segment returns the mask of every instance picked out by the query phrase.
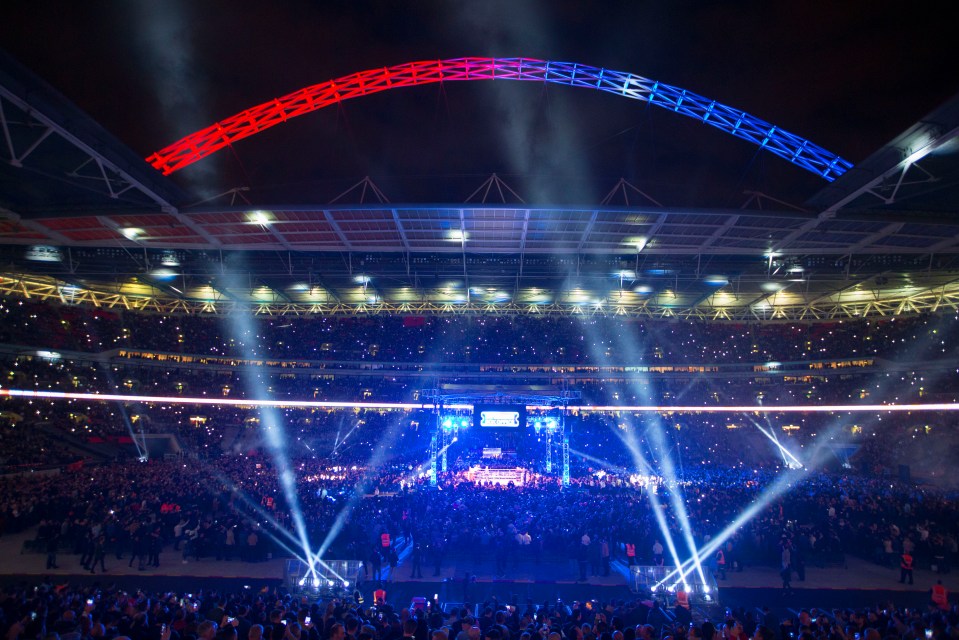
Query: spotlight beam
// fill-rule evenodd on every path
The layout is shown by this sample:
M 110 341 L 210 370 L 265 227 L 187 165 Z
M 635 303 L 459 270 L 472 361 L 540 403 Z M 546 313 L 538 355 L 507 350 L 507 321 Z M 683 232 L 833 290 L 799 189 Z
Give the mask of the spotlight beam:
M 313 558 L 318 562 L 323 556 L 342 529 L 356 505 L 362 498 L 362 493 L 373 474 L 386 455 L 388 448 L 392 445 L 396 438 L 399 421 L 394 421 L 382 438 L 378 441 L 371 457 L 366 466 L 367 471 L 361 479 L 355 484 L 353 494 L 337 515 L 326 536 L 315 553 L 311 553 Z
M 233 490 L 239 499 L 255 513 L 267 522 L 272 525 L 272 530 L 261 529 L 261 531 L 294 557 L 302 562 L 309 565 L 309 561 L 289 546 L 299 546 L 299 541 L 279 524 L 272 515 L 265 511 L 261 506 L 250 499 L 246 492 L 224 476 L 217 474 L 216 478 L 225 486 Z
M 141 426 L 139 429 L 139 436 L 134 430 L 125 407 L 123 403 L 118 403 L 117 407 L 134 444 L 137 449 L 139 459 L 148 458 L 148 453 L 145 435 Z M 100 360 L 100 367 L 106 377 L 109 384 L 115 388 L 117 388 L 111 369 L 106 362 Z
M 263 440 L 274 464 L 274 468 L 279 485 L 289 507 L 291 518 L 304 555 L 309 557 L 311 546 L 308 536 L 307 529 L 297 490 L 296 476 L 288 452 L 288 442 L 285 425 L 278 407 L 269 403 L 270 395 L 267 372 L 257 367 L 244 367 L 246 375 L 244 380 L 248 395 L 256 399 L 268 402 L 259 406 L 260 424 Z M 247 361 L 256 361 L 259 356 L 260 339 L 252 316 L 248 312 L 227 317 L 227 325 Z M 238 276 L 227 274 L 223 280 L 228 289 L 236 289 L 239 285 Z
M 670 498 L 672 506 L 677 513 L 684 536 L 690 550 L 698 572 L 703 583 L 705 583 L 705 577 L 700 563 L 698 559 L 698 551 L 694 540 L 689 532 L 691 528 L 688 517 L 680 501 L 679 506 L 683 509 L 681 517 L 676 505 L 679 496 L 674 496 L 672 491 L 670 491 Z M 611 464 L 603 460 L 580 451 L 571 449 L 571 453 L 582 458 L 601 465 L 608 469 L 621 473 L 630 473 L 631 470 Z M 674 555 L 674 560 L 679 566 L 678 555 Z M 650 475 L 655 475 L 651 469 L 650 470 Z
M 759 496 L 728 525 L 708 543 L 698 550 L 697 556 L 700 561 L 708 558 L 728 540 L 734 533 L 774 500 L 791 489 L 795 481 L 804 478 L 816 464 L 811 464 L 802 470 L 781 475 Z M 689 558 L 665 576 L 653 587 L 657 589 L 679 573 L 681 581 L 691 570 L 690 566 L 695 558 Z M 816 458 L 828 445 L 824 444 L 817 444 L 810 458 Z M 837 429 L 835 425 L 831 430 L 833 434 Z M 828 438 L 822 442 L 828 442 Z
M 728 540 L 734 533 L 774 500 L 791 489 L 794 478 L 787 474 L 780 477 L 738 516 L 708 543 L 699 549 L 698 556 L 700 562 L 708 558 Z M 690 566 L 695 560 L 691 557 L 679 565 L 672 571 L 664 576 L 661 581 L 654 586 L 654 590 L 659 588 L 673 577 L 679 574 L 681 581 L 691 570 Z M 805 475 L 805 471 L 797 473 Z
M 652 512 L 672 558 L 676 566 L 680 565 L 679 556 L 663 510 L 660 502 L 657 493 L 651 489 L 646 492 L 652 507 Z M 615 429 L 614 432 L 628 449 L 637 468 L 646 468 L 652 470 L 651 466 L 642 454 L 636 441 L 635 429 L 630 429 L 625 435 L 621 435 Z
M 273 526 L 273 528 L 292 544 L 298 544 L 296 538 L 280 525 L 271 514 L 266 511 L 263 507 L 255 502 L 247 495 L 245 491 L 223 475 L 217 474 L 215 477 L 225 486 L 229 488 L 236 493 L 238 498 L 245 504 L 255 513 Z M 302 559 L 297 553 L 297 558 Z M 276 536 L 270 536 L 276 539 Z
M 667 446 L 661 421 L 657 418 L 651 428 L 655 443 L 660 450 L 660 455 L 662 459 L 662 466 L 666 476 L 672 483 L 672 488 L 669 489 L 668 497 L 680 527 L 681 532 L 694 561 L 695 568 L 703 585 L 707 582 L 698 556 L 698 549 L 692 535 L 692 529 L 686 508 L 680 493 L 680 488 L 670 454 L 671 448 Z
M 337 441 L 330 455 L 336 454 L 341 446 L 345 444 L 350 435 L 357 429 L 359 425 L 355 424 L 342 438 L 339 438 L 339 428 L 337 434 Z
M 616 465 L 597 457 L 575 449 L 571 448 L 570 453 L 582 458 L 585 460 L 593 462 L 602 466 L 609 470 L 619 473 L 631 474 L 635 472 L 630 469 Z
M 804 466 L 793 453 L 790 452 L 785 446 L 780 443 L 773 433 L 748 416 L 744 416 L 748 421 L 768 439 L 769 439 L 784 456 L 788 456 L 799 468 Z

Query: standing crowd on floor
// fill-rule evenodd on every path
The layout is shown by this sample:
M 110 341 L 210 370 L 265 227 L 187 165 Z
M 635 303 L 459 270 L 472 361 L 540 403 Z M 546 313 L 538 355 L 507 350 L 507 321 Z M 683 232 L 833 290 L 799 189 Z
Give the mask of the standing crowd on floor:
M 115 587 L 80 586 L 47 581 L 37 584 L 23 583 L 0 591 L 0 637 L 10 640 L 748 640 L 956 640 L 959 636 L 959 610 L 948 600 L 932 592 L 924 609 L 900 609 L 888 604 L 862 609 L 802 610 L 777 619 L 768 608 L 726 610 L 715 618 L 692 622 L 688 611 L 668 610 L 648 600 L 525 603 L 490 601 L 444 611 L 439 602 L 420 600 L 409 603 L 391 603 L 380 590 L 371 605 L 364 605 L 358 591 L 352 599 L 322 601 L 265 587 L 259 590 L 244 588 L 242 593 L 124 591 Z

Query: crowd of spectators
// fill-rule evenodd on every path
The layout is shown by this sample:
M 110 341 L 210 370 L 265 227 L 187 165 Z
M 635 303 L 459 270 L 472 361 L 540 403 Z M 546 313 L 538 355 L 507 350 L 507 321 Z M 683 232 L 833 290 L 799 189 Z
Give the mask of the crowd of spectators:
M 436 599 L 422 604 L 392 603 L 387 599 L 367 604 L 350 599 L 313 601 L 266 587 L 229 594 L 215 591 L 181 592 L 127 592 L 115 587 L 56 585 L 48 583 L 12 587 L 0 593 L 0 630 L 8 640 L 39 638 L 46 640 L 262 640 L 450 640 L 532 640 L 746 640 L 856 640 L 949 640 L 959 637 L 959 613 L 948 605 L 905 610 L 886 603 L 862 609 L 802 610 L 777 617 L 768 609 L 729 609 L 712 619 L 690 621 L 687 615 L 668 616 L 658 604 L 640 600 L 524 603 L 493 600 L 445 613 Z
M 11 415 L 0 419 L 0 472 L 7 472 L 32 469 L 35 465 L 52 466 L 60 466 L 74 462 L 83 458 L 76 451 L 63 444 L 61 440 L 53 435 L 22 426 L 18 428 L 17 423 L 21 421 L 19 415 Z
M 460 454 L 453 452 L 448 472 L 439 474 L 437 489 L 430 484 L 424 452 L 408 452 L 400 447 L 391 458 L 355 449 L 339 458 L 294 455 L 295 506 L 284 492 L 270 456 L 225 454 L 198 465 L 185 460 L 133 460 L 66 470 L 58 474 L 9 476 L 0 480 L 0 519 L 11 532 L 39 525 L 35 550 L 80 554 L 67 560 L 91 571 L 98 540 L 109 563 L 124 561 L 148 571 L 154 565 L 207 557 L 253 561 L 288 552 L 279 542 L 294 539 L 294 513 L 302 513 L 308 539 L 321 541 L 344 511 L 349 515 L 330 547 L 331 556 L 363 559 L 368 572 L 397 559 L 379 547 L 384 531 L 414 552 L 409 561 L 437 571 L 449 558 L 466 550 L 495 560 L 499 574 L 520 562 L 588 560 L 593 572 L 608 572 L 609 561 L 630 561 L 625 552 L 630 544 L 637 550 L 635 562 L 653 564 L 659 531 L 654 511 L 660 511 L 678 542 L 686 530 L 701 547 L 776 485 L 784 489 L 737 529 L 723 547 L 729 568 L 739 570 L 755 565 L 777 565 L 787 545 L 795 565 L 827 563 L 850 552 L 887 565 L 908 551 L 919 565 L 945 571 L 957 561 L 956 493 L 887 477 L 790 469 L 772 463 L 761 466 L 689 460 L 676 479 L 593 466 L 585 457 L 572 466 L 570 486 L 561 487 L 558 475 L 531 474 L 525 487 L 479 486 L 468 480 Z M 668 497 L 675 492 L 687 509 L 690 525 L 684 528 Z
M 959 341 L 951 339 L 959 325 L 951 315 L 807 324 L 734 324 L 683 322 L 647 322 L 609 318 L 396 317 L 257 319 L 255 352 L 262 358 L 283 358 L 269 367 L 250 368 L 228 359 L 210 365 L 196 362 L 201 356 L 248 356 L 249 350 L 230 337 L 229 323 L 214 317 L 182 316 L 169 317 L 8 299 L 0 301 L 1 385 L 24 389 L 174 396 L 241 398 L 250 393 L 253 381 L 265 381 L 268 393 L 276 399 L 415 402 L 431 384 L 569 387 L 580 393 L 583 404 L 782 405 L 954 401 L 959 393 L 959 380 L 930 361 L 952 361 Z M 221 438 L 235 438 L 256 414 L 218 406 L 199 410 L 143 405 L 130 409 L 138 430 L 159 433 L 175 432 L 192 449 L 202 454 L 231 445 Z M 55 404 L 6 401 L 3 412 L 21 416 L 26 424 L 44 422 L 80 438 L 124 437 L 131 429 L 131 420 L 114 406 L 75 402 Z M 769 363 L 867 357 L 886 359 L 906 358 L 914 368 L 874 366 L 777 371 Z M 591 365 L 741 366 L 746 369 L 632 374 L 619 369 L 590 374 Z M 57 462 L 48 443 L 22 441 L 5 464 L 34 464 L 45 458 Z M 833 416 L 773 416 L 775 426 L 799 425 L 799 437 L 826 431 Z M 186 354 L 193 362 L 118 356 L 122 349 L 153 349 L 165 354 Z M 687 425 L 721 432 L 735 421 L 706 415 L 686 418 Z M 901 427 L 939 430 L 943 416 L 913 416 Z M 292 426 L 318 433 L 315 415 L 291 415 Z M 586 367 L 574 376 L 554 368 L 561 365 Z M 708 450 L 719 437 L 700 438 Z M 454 368 L 430 370 L 431 362 Z M 75 350 L 64 356 L 55 349 Z
M 163 316 L 7 299 L 0 301 L 0 344 L 28 344 L 43 348 L 95 352 L 129 348 L 214 356 L 245 357 L 254 346 L 259 357 L 343 361 L 416 362 L 458 362 L 504 364 L 621 364 L 641 361 L 680 364 L 807 361 L 857 357 L 905 358 L 912 361 L 956 356 L 959 342 L 952 339 L 958 326 L 956 317 L 936 315 L 867 320 L 785 324 L 761 323 L 741 324 L 686 321 L 653 321 L 602 316 L 576 317 L 483 316 L 425 317 L 372 316 L 362 317 L 267 317 L 254 319 L 255 334 L 245 345 L 228 321 L 216 316 Z
M 692 464 L 704 460 L 760 466 L 781 463 L 784 456 L 762 431 L 774 433 L 795 453 L 818 442 L 829 442 L 834 453 L 832 466 L 850 465 L 872 473 L 897 473 L 899 465 L 911 466 L 915 475 L 934 482 L 955 482 L 950 463 L 959 452 L 959 441 L 953 436 L 950 413 L 855 414 L 850 412 L 754 415 L 713 413 L 651 414 L 621 412 L 617 414 L 577 413 L 566 417 L 572 450 L 620 467 L 636 466 L 620 437 L 630 430 L 642 432 L 658 423 L 679 458 Z M 178 443 L 172 451 L 200 458 L 264 450 L 261 412 L 255 408 L 229 405 L 196 406 L 160 403 L 99 403 L 86 400 L 47 401 L 9 398 L 0 405 L 0 437 L 6 442 L 0 462 L 6 470 L 61 465 L 96 455 L 91 444 L 121 441 L 128 456 L 138 452 L 133 443 L 141 434 L 170 434 Z M 293 406 L 276 410 L 291 449 L 302 454 L 333 459 L 356 452 L 363 461 L 387 427 L 397 433 L 391 451 L 409 457 L 426 454 L 437 419 L 431 411 L 333 411 Z M 6 382 L 16 388 L 103 393 L 166 395 L 164 387 L 135 385 L 129 371 L 87 364 L 19 356 L 6 362 Z M 757 391 L 765 402 L 779 405 L 794 398 L 782 385 L 755 385 L 747 381 L 723 386 L 743 390 L 743 397 L 716 393 L 714 383 L 691 377 L 679 391 L 677 381 L 651 384 L 661 393 L 651 400 L 668 404 L 668 395 L 680 403 L 699 404 L 733 403 L 752 404 Z M 874 402 L 884 388 L 894 388 L 898 401 L 927 401 L 926 395 L 946 380 L 922 382 L 921 376 L 869 381 L 876 396 L 870 395 L 863 379 L 851 376 L 816 385 L 830 403 L 849 402 L 849 395 L 866 396 L 860 402 Z M 211 379 L 208 371 L 184 369 L 169 376 L 186 383 L 188 395 L 222 397 L 223 376 L 235 386 L 243 372 L 222 373 Z M 520 464 L 541 473 L 548 441 L 545 432 L 525 434 L 509 447 L 516 450 Z M 275 378 L 270 379 L 274 396 L 313 400 L 311 389 L 318 381 Z M 466 433 L 451 453 L 471 464 L 484 444 Z M 230 398 L 243 396 L 242 390 L 230 384 Z M 811 399 L 795 398 L 796 404 L 819 404 Z M 605 395 L 593 401 L 623 402 Z M 584 459 L 573 455 L 574 466 Z M 169 373 L 150 368 L 164 377 Z
M 611 561 L 655 563 L 661 554 L 657 510 L 682 548 L 684 528 L 699 547 L 716 537 L 749 505 L 780 485 L 785 488 L 732 533 L 721 547 L 728 570 L 786 563 L 800 575 L 806 563 L 826 563 L 851 552 L 888 565 L 907 552 L 922 566 L 946 570 L 959 560 L 959 527 L 952 464 L 957 451 L 950 414 L 771 414 L 575 413 L 565 416 L 570 446 L 570 485 L 561 486 L 559 440 L 529 429 L 507 436 L 464 430 L 446 452 L 448 464 L 434 488 L 426 471 L 438 416 L 430 411 L 277 409 L 282 446 L 263 438 L 269 414 L 244 406 L 108 403 L 5 398 L 0 415 L 0 464 L 8 473 L 36 463 L 52 472 L 0 476 L 0 533 L 37 527 L 32 549 L 45 555 L 48 567 L 69 562 L 95 574 L 120 561 L 143 570 L 204 558 L 256 562 L 287 550 L 300 513 L 308 540 L 322 540 L 339 519 L 345 524 L 331 542 L 330 556 L 361 559 L 370 578 L 384 565 L 398 563 L 397 549 L 380 545 L 384 532 L 410 553 L 404 561 L 435 573 L 456 554 L 493 558 L 497 574 L 519 563 L 578 561 L 580 572 L 607 573 Z M 326 318 L 259 321 L 257 350 L 262 356 L 317 361 L 443 362 L 516 364 L 753 363 L 855 357 L 951 359 L 956 356 L 955 318 L 933 317 L 802 325 L 723 325 L 556 318 Z M 261 377 L 241 367 L 160 367 L 119 359 L 112 350 L 133 348 L 201 355 L 243 356 L 217 318 L 147 316 L 7 300 L 0 302 L 0 343 L 14 346 L 3 355 L 3 386 L 27 389 L 243 398 L 250 377 L 260 377 L 277 398 L 413 399 L 425 384 L 414 376 L 288 370 Z M 918 368 L 808 376 L 796 383 L 762 373 L 726 378 L 692 373 L 642 382 L 595 378 L 577 384 L 586 403 L 797 404 L 926 400 L 959 393 L 955 379 Z M 530 471 L 524 487 L 477 486 L 466 473 L 475 466 L 517 466 Z M 133 443 L 142 434 L 171 434 L 181 455 L 151 457 Z M 99 457 L 91 445 L 128 437 L 127 455 Z M 286 494 L 275 461 L 278 447 L 293 469 L 294 495 Z M 492 460 L 481 453 L 490 439 L 507 453 Z M 669 497 L 677 494 L 691 522 L 686 528 Z M 928 486 L 914 483 L 898 466 L 911 464 Z M 142 605 L 123 600 L 113 622 Z M 64 357 L 39 352 L 57 349 L 85 352 Z M 638 347 L 618 348 L 628 338 Z M 377 627 L 373 639 L 391 632 Z

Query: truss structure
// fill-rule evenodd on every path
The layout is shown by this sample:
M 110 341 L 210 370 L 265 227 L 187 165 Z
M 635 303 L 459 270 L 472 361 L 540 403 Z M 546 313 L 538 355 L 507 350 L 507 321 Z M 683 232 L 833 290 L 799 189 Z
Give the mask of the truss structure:
M 36 79 L 0 51 L 0 160 L 17 170 L 17 177 L 42 183 L 44 190 L 69 188 L 73 197 L 92 198 L 130 210 L 149 210 L 176 213 L 172 199 L 179 196 L 179 191 L 148 169 L 136 155 L 120 146 L 109 134 L 87 121 L 86 117 L 49 87 Z M 32 221 L 14 216 L 23 227 L 31 228 Z
M 386 68 L 366 70 L 307 87 L 268 102 L 255 106 L 191 134 L 148 157 L 147 161 L 157 169 L 168 175 L 200 160 L 223 148 L 288 120 L 347 100 L 397 88 L 452 81 L 509 80 L 552 83 L 598 90 L 641 101 L 693 118 L 753 144 L 829 181 L 839 177 L 851 167 L 851 163 L 807 140 L 740 110 L 727 106 L 684 89 L 630 73 L 568 62 L 559 62 L 525 58 L 464 57 L 444 60 L 417 61 Z
M 546 408 L 556 412 L 555 416 L 558 420 L 559 428 L 555 435 L 552 429 L 546 429 L 546 445 L 544 455 L 544 461 L 547 474 L 552 474 L 554 438 L 558 438 L 562 464 L 561 471 L 561 482 L 563 487 L 568 487 L 570 483 L 570 452 L 567 420 L 569 411 L 568 407 L 570 400 L 578 400 L 582 397 L 579 392 L 566 390 L 560 395 L 539 395 L 503 393 L 444 394 L 438 387 L 422 391 L 421 398 L 425 401 L 434 403 L 434 428 L 430 443 L 430 485 L 435 488 L 438 483 L 438 471 L 448 472 L 447 450 L 459 437 L 459 425 L 446 430 L 442 425 L 443 416 L 442 411 L 443 406 L 458 405 L 478 405 L 523 405 L 527 407 Z M 523 430 L 529 430 L 528 424 Z
M 467 316 L 474 315 L 553 317 L 611 316 L 655 320 L 689 320 L 719 322 L 807 322 L 903 316 L 942 312 L 959 312 L 959 280 L 881 298 L 850 295 L 849 299 L 843 301 L 841 292 L 828 298 L 781 305 L 765 300 L 751 303 L 720 305 L 706 301 L 688 306 L 674 306 L 644 302 L 629 304 L 600 304 L 559 303 L 541 304 L 476 302 L 454 303 L 431 302 L 393 303 L 382 301 L 374 303 L 339 302 L 304 304 L 286 302 L 250 303 L 227 298 L 204 301 L 177 298 L 157 288 L 154 295 L 132 295 L 86 288 L 40 276 L 11 274 L 0 274 L 0 295 L 109 309 L 141 311 L 149 313 L 223 316 L 240 312 L 263 316 L 307 316 L 316 315 L 336 317 L 379 315 L 439 316 Z

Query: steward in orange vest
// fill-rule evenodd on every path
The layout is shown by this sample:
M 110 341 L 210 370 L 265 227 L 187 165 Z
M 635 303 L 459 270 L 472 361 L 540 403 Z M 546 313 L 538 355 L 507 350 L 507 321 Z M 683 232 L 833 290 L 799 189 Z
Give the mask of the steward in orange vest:
M 949 610 L 948 597 L 948 591 L 942 584 L 941 580 L 938 580 L 931 590 L 931 603 L 941 610 Z
M 901 556 L 900 561 L 901 574 L 899 582 L 905 584 L 907 580 L 909 585 L 913 585 L 913 557 L 908 553 L 904 552 Z

